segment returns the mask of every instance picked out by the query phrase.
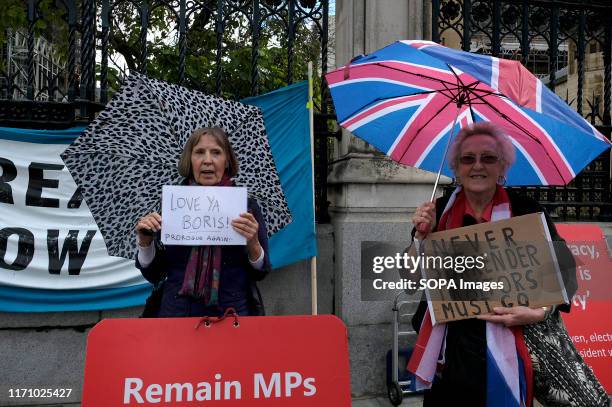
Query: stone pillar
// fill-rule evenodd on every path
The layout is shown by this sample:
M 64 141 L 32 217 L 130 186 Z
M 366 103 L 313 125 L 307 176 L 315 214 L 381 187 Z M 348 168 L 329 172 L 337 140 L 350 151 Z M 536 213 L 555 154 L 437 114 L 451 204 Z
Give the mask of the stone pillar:
M 386 392 L 385 379 L 385 356 L 392 343 L 392 315 L 393 293 L 388 293 L 389 299 L 385 301 L 361 301 L 361 272 L 360 257 L 362 241 L 408 241 L 412 225 L 410 220 L 415 207 L 429 199 L 435 178 L 435 174 L 396 164 L 362 140 L 343 130 L 342 140 L 336 146 L 336 154 L 328 180 L 331 218 L 334 229 L 335 261 L 335 312 L 348 326 L 351 363 L 351 381 L 353 397 Z M 430 33 L 430 6 L 428 0 L 336 0 L 336 65 L 342 66 L 355 56 L 374 51 L 397 40 L 408 39 L 422 39 L 425 28 Z M 414 336 L 407 340 L 414 343 Z

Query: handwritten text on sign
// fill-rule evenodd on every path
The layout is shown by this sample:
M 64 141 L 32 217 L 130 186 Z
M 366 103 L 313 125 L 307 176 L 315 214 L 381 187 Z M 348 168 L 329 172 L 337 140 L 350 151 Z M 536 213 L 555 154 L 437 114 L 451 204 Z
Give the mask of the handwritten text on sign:
M 427 290 L 432 319 L 437 322 L 446 322 L 469 318 L 491 312 L 494 307 L 528 306 L 533 308 L 562 304 L 568 301 L 555 251 L 542 212 L 498 221 L 485 223 L 432 233 L 421 244 L 423 260 L 441 258 L 455 258 L 448 268 L 445 263 L 424 261 L 423 277 L 429 280 Z M 486 289 L 487 285 L 496 282 L 497 289 Z M 468 258 L 475 259 L 470 267 L 465 267 Z
M 247 192 L 245 187 L 213 187 L 191 186 L 163 186 L 162 201 L 162 243 L 172 245 L 246 245 L 246 240 L 232 228 L 231 221 L 247 210 Z

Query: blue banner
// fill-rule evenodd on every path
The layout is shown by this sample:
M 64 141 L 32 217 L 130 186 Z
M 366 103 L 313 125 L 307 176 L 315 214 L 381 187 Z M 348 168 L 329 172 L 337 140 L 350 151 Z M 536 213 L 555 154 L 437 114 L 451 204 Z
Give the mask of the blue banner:
M 270 145 L 290 211 L 294 221 L 270 238 L 270 254 L 273 267 L 277 268 L 315 256 L 317 252 L 313 202 L 311 152 L 310 141 L 308 101 L 308 82 L 300 82 L 263 95 L 242 100 L 242 102 L 260 107 L 262 111 Z

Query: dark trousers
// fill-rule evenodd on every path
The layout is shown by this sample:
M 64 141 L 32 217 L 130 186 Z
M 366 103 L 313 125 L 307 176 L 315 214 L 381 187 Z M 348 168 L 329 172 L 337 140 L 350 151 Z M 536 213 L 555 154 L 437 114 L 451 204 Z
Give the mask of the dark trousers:
M 435 378 L 431 391 L 425 393 L 423 407 L 463 407 L 486 407 L 486 343 L 485 322 L 473 319 L 448 323 L 447 328 L 445 360 L 445 365 L 440 376 Z

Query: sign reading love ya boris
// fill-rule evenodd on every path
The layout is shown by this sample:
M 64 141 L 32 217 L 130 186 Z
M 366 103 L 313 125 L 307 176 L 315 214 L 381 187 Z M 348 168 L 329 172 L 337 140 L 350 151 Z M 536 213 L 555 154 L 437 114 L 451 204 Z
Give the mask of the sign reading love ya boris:
M 163 186 L 162 201 L 162 227 L 161 236 L 163 244 L 192 246 L 203 245 L 245 245 L 247 240 L 232 228 L 231 221 L 247 210 L 247 190 L 243 187 L 214 187 L 192 186 Z
M 236 320 L 228 318 L 205 326 L 199 318 L 125 319 L 104 320 L 93 328 L 88 336 L 82 405 L 86 407 L 131 406 L 268 406 L 317 407 L 326 406 L 349 407 L 351 403 L 349 372 L 347 332 L 342 322 L 334 316 L 290 316 L 284 317 L 240 317 Z

